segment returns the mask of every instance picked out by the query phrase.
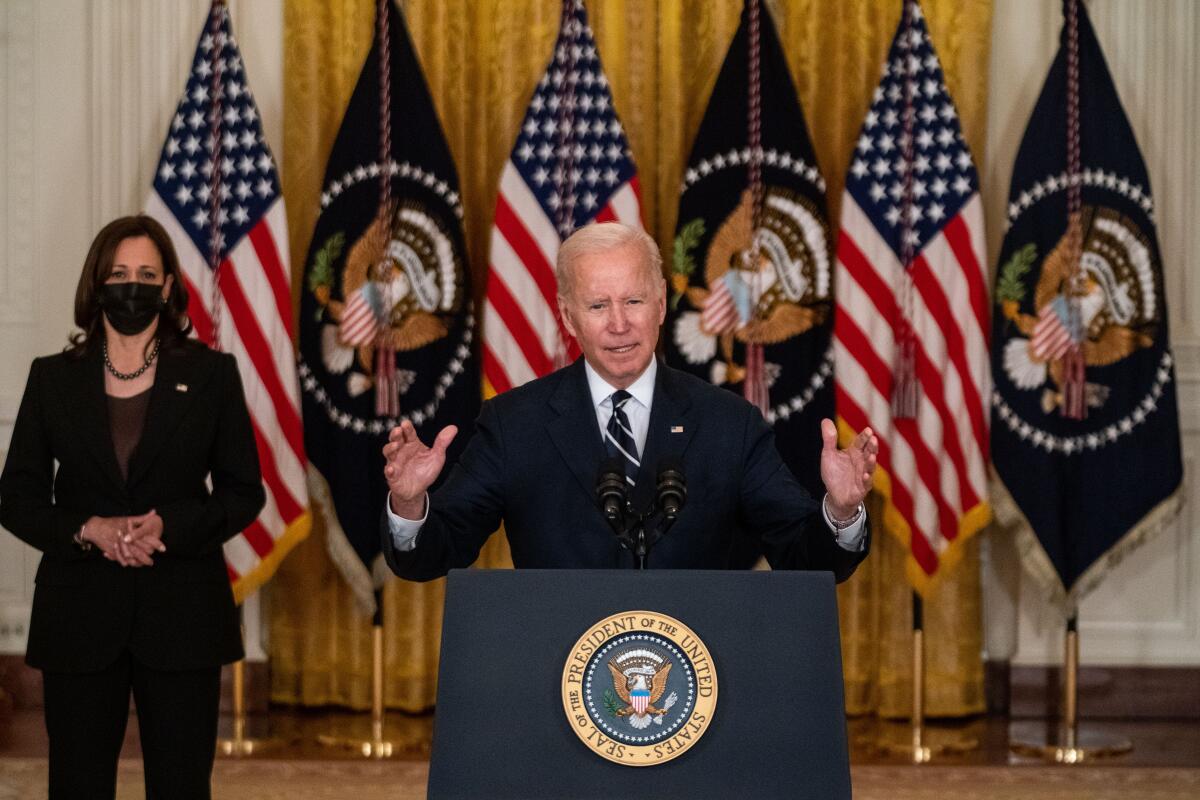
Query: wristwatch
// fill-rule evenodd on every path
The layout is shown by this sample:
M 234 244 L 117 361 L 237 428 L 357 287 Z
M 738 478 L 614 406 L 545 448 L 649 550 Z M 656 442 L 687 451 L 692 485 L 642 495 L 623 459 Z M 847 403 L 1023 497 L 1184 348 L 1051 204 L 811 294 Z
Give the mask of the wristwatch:
M 82 551 L 86 552 L 93 549 L 93 544 L 83 538 L 84 531 L 86 527 L 86 522 L 81 525 L 78 531 L 72 536 L 72 540 L 77 547 Z
M 826 514 L 836 530 L 840 531 L 848 528 L 858 521 L 861 516 L 864 512 L 864 507 L 861 502 L 850 517 L 843 519 L 835 517 L 830 511 L 828 507 L 828 494 L 826 494 L 823 503 Z

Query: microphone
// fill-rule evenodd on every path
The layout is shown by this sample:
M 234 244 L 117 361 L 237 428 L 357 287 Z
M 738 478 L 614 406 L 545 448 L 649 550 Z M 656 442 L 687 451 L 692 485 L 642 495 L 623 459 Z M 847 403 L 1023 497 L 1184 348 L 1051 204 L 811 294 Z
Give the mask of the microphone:
M 656 505 L 666 518 L 673 520 L 684 506 L 687 496 L 686 481 L 680 460 L 673 456 L 667 456 L 659 460 L 656 485 Z
M 628 488 L 623 463 L 617 458 L 613 457 L 602 462 L 596 485 L 596 495 L 601 511 L 619 536 L 624 533 L 624 518 L 628 497 Z

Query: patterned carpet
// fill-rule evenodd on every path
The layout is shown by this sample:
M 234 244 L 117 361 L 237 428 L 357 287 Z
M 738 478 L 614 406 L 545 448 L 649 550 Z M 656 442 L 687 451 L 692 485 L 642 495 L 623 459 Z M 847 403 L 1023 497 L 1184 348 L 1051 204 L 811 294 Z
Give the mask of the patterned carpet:
M 1095 800 L 1194 800 L 1200 796 L 1200 769 L 1134 767 L 950 766 L 870 766 L 853 767 L 853 783 L 856 800 Z M 418 761 L 375 762 L 335 761 L 278 761 L 259 759 L 244 761 L 218 761 L 214 777 L 215 800 L 332 800 L 339 797 L 359 800 L 399 800 L 423 797 L 428 765 Z M 45 797 L 45 759 L 4 758 L 0 760 L 0 800 L 39 800 Z M 121 761 L 118 799 L 143 798 L 140 763 L 132 760 Z M 753 796 L 753 785 L 747 786 L 747 796 Z

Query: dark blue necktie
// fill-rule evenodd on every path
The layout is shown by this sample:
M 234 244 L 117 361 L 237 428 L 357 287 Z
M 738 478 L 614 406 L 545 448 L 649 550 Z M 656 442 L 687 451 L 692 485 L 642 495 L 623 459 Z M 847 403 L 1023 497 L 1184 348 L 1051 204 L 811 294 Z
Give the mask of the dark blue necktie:
M 605 432 L 605 445 L 610 456 L 621 460 L 624 465 L 626 478 L 631 487 L 635 484 L 635 478 L 640 466 L 638 451 L 629 421 L 624 409 L 625 404 L 633 398 L 626 390 L 618 390 L 612 394 L 611 399 L 613 411 Z

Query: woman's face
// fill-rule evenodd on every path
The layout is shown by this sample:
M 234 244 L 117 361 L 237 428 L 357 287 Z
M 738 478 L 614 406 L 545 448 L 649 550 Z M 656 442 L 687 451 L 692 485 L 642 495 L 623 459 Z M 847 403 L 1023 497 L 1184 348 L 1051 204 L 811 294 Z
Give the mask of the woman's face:
M 167 277 L 164 281 L 164 270 L 160 253 L 150 238 L 142 236 L 123 239 L 116 248 L 111 272 L 105 283 L 114 284 L 133 282 L 161 285 L 164 300 L 168 297 L 173 277 Z

